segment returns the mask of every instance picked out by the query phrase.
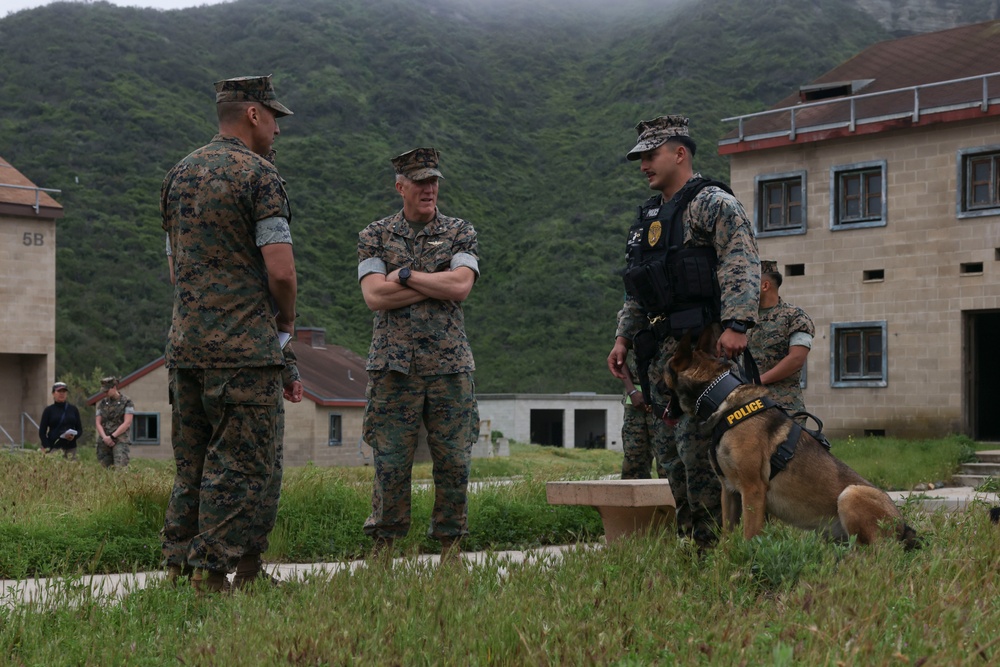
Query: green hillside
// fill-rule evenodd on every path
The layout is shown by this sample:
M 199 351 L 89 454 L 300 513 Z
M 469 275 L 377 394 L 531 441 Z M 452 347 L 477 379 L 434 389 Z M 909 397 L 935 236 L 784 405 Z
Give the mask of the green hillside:
M 300 286 L 300 325 L 326 327 L 327 340 L 366 353 L 372 323 L 356 281 L 356 237 L 361 227 L 399 208 L 388 158 L 419 144 L 442 150 L 441 210 L 472 221 L 480 234 L 482 277 L 467 304 L 467 327 L 477 360 L 479 391 L 616 391 L 605 365 L 622 296 L 619 271 L 630 217 L 648 193 L 636 165 L 625 160 L 637 120 L 671 112 L 688 114 L 699 149 L 696 163 L 706 175 L 727 178 L 728 164 L 716 154 L 715 143 L 725 132 L 721 117 L 760 110 L 887 34 L 848 0 L 706 0 L 689 4 L 635 0 L 632 4 L 503 0 L 239 0 L 226 4 L 167 12 L 96 4 L 58 3 L 0 18 L 0 154 L 41 187 L 61 189 L 66 215 L 58 224 L 57 359 L 59 373 L 130 372 L 162 354 L 171 298 L 158 213 L 159 186 L 168 167 L 214 134 L 213 81 L 233 76 L 273 73 L 280 99 L 297 113 L 282 121 L 277 160 L 291 196 Z

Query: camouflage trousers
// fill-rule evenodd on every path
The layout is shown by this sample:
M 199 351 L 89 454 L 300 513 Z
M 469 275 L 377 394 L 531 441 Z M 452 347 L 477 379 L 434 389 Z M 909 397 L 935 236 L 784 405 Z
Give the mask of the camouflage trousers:
M 121 437 L 116 440 L 114 447 L 106 446 L 102 441 L 98 440 L 96 448 L 97 460 L 106 468 L 113 466 L 116 468 L 123 468 L 128 466 L 130 459 L 130 440 L 125 437 Z M 110 429 L 107 435 L 111 435 Z
M 264 554 L 269 546 L 269 536 L 275 527 L 279 504 L 283 474 L 283 444 L 285 413 L 283 401 L 279 401 L 277 408 L 279 414 L 276 446 L 274 463 L 272 473 L 266 485 L 260 504 L 260 508 L 256 519 L 251 525 L 248 532 L 247 554 Z
M 472 447 L 478 436 L 478 409 L 471 372 L 433 376 L 413 376 L 391 371 L 370 371 L 364 426 L 364 439 L 372 447 L 375 470 L 371 514 L 364 523 L 364 532 L 374 538 L 396 538 L 405 536 L 409 532 L 411 505 L 411 474 L 421 421 L 426 428 L 428 444 L 432 460 L 435 495 L 429 534 L 434 539 L 462 537 L 468 533 L 467 516 L 467 492 Z
M 274 468 L 278 438 L 279 410 L 282 397 L 281 367 L 269 367 L 234 369 L 170 369 L 170 395 L 172 407 L 172 440 L 176 466 L 174 486 L 168 505 L 162 534 L 162 551 L 165 564 L 227 572 L 232 571 L 240 557 L 248 550 L 252 530 L 263 514 L 262 509 Z
M 677 459 L 676 452 L 659 451 L 656 447 L 665 448 L 668 444 L 668 438 L 660 432 L 666 427 L 662 421 L 643 408 L 638 408 L 630 404 L 625 404 L 622 431 L 623 457 L 621 479 L 651 479 L 651 466 L 655 458 L 658 478 L 664 479 L 668 477 L 668 472 Z
M 684 413 L 673 427 L 664 424 L 662 431 L 668 442 L 659 448 L 668 454 L 676 451 L 677 461 L 670 470 L 668 476 L 676 503 L 678 529 L 681 533 L 708 539 L 721 523 L 721 483 L 711 464 L 712 433 L 710 429 L 700 424 L 696 419 Z M 650 378 L 654 385 L 660 389 L 660 394 L 665 396 L 666 390 L 662 378 L 664 369 L 676 348 L 677 342 L 669 338 L 661 342 L 657 356 L 650 367 Z

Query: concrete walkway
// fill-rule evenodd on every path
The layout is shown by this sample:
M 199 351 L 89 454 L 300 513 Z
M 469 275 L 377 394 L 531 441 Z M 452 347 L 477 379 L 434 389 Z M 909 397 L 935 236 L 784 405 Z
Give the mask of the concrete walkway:
M 84 576 L 77 578 L 61 578 L 0 581 L 0 605 L 10 607 L 17 603 L 55 601 L 83 588 L 89 588 L 95 598 L 114 600 L 158 582 L 164 577 L 163 571 Z M 888 494 L 900 506 L 917 502 L 922 511 L 965 511 L 978 502 L 988 506 L 1000 506 L 1000 494 L 975 491 L 973 487 L 948 487 L 925 491 L 893 491 Z M 603 547 L 602 542 L 588 545 L 561 545 L 523 551 L 477 552 L 463 553 L 461 557 L 467 565 L 494 565 L 502 577 L 508 565 L 526 562 L 558 562 L 564 552 L 575 549 L 594 549 Z M 366 565 L 364 559 L 346 562 L 272 565 L 268 569 L 272 574 L 283 581 L 298 580 L 318 576 L 328 576 L 346 569 L 353 571 Z M 437 564 L 441 559 L 439 555 L 421 555 L 413 559 L 396 559 L 396 562 L 413 560 L 419 563 Z
M 60 578 L 16 580 L 0 580 L 0 605 L 10 607 L 18 603 L 51 601 L 56 604 L 62 598 L 75 599 L 79 590 L 88 588 L 94 598 L 111 601 L 160 582 L 166 576 L 163 571 L 97 575 L 86 575 L 76 578 Z M 554 563 L 560 560 L 564 552 L 576 549 L 598 549 L 602 544 L 575 544 L 544 547 L 524 551 L 476 552 L 466 552 L 460 556 L 466 565 L 491 565 L 497 569 L 500 576 L 505 575 L 508 565 L 524 563 Z M 328 576 L 346 570 L 353 571 L 366 565 L 365 559 L 343 562 L 268 565 L 267 571 L 282 581 L 296 581 L 308 578 Z M 436 566 L 440 561 L 440 555 L 424 554 L 415 557 L 395 559 L 395 563 L 409 562 Z
M 988 492 L 978 492 L 972 487 L 946 487 L 937 489 L 921 491 L 891 491 L 887 493 L 896 504 L 902 506 L 908 503 L 918 503 L 922 510 L 932 512 L 940 510 L 949 511 L 960 511 L 968 509 L 973 503 L 981 502 L 991 506 L 1000 505 L 1000 494 Z

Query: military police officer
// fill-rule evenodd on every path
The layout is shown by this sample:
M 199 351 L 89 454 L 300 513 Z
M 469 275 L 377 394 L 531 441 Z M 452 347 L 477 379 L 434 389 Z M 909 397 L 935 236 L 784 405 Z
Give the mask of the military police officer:
M 753 231 L 742 205 L 723 184 L 705 180 L 692 169 L 697 144 L 689 137 L 688 118 L 671 114 L 637 124 L 638 141 L 625 157 L 638 162 L 651 190 L 660 192 L 645 203 L 628 235 L 625 280 L 627 296 L 619 315 L 615 344 L 608 358 L 609 369 L 618 379 L 624 376 L 626 355 L 630 347 L 636 350 L 639 374 L 656 384 L 680 337 L 688 333 L 696 335 L 708 327 L 721 332 L 715 347 L 718 355 L 734 358 L 747 347 L 746 331 L 753 326 L 759 295 L 759 259 Z M 702 546 L 714 542 L 714 528 L 721 518 L 721 487 L 708 459 L 712 434 L 686 414 L 671 431 L 680 465 L 673 465 L 669 478 L 678 504 L 678 529 L 691 535 Z
M 374 539 L 377 552 L 390 553 L 393 541 L 406 535 L 410 527 L 411 473 L 421 421 L 425 425 L 433 467 L 435 498 L 429 535 L 441 542 L 443 555 L 457 554 L 461 538 L 467 534 L 467 489 L 472 445 L 478 437 L 478 411 L 473 382 L 474 361 L 464 327 L 463 304 L 479 275 L 477 233 L 467 221 L 441 214 L 436 207 L 441 174 L 437 149 L 417 148 L 391 159 L 396 175 L 395 187 L 402 199 L 401 211 L 370 224 L 359 234 L 358 250 L 360 287 L 367 306 L 374 312 L 373 335 L 367 365 L 369 380 L 363 430 L 365 441 L 372 447 L 375 468 L 372 509 L 363 531 Z
M 174 275 L 174 309 L 165 354 L 169 376 L 176 474 L 163 529 L 163 553 L 170 577 L 193 568 L 192 582 L 199 592 L 220 591 L 247 548 L 250 531 L 258 517 L 275 465 L 284 361 L 278 333 L 293 333 L 297 284 L 290 228 L 290 208 L 281 178 L 267 157 L 279 132 L 278 119 L 293 113 L 277 100 L 269 75 L 222 80 L 215 84 L 219 131 L 211 142 L 182 159 L 166 176 L 161 193 L 162 228 L 167 232 Z

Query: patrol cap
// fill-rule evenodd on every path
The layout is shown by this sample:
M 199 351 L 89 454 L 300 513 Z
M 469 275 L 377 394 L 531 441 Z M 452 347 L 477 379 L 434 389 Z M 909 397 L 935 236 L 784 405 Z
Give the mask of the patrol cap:
M 60 389 L 66 389 L 68 390 L 66 383 L 62 382 L 55 382 L 52 386 L 52 392 L 54 392 Z
M 424 180 L 433 177 L 444 178 L 439 167 L 440 154 L 435 148 L 416 148 L 391 159 L 392 164 L 396 173 L 414 181 Z
M 118 385 L 118 378 L 114 376 L 108 376 L 101 379 L 101 386 L 103 390 L 107 390 Z
M 688 126 L 689 118 L 679 115 L 664 115 L 651 120 L 640 121 L 635 128 L 638 134 L 638 141 L 634 148 L 627 154 L 626 158 L 631 161 L 638 160 L 642 152 L 652 150 L 665 143 L 671 138 L 677 136 L 689 136 Z
M 276 96 L 271 80 L 271 75 L 257 76 L 241 77 L 223 80 L 215 83 L 216 97 L 216 104 L 236 102 L 257 102 L 266 106 L 275 112 L 276 117 L 294 115 L 292 111 L 277 101 Z
M 777 261 L 773 260 L 761 260 L 760 268 L 761 274 L 774 273 L 779 273 Z

